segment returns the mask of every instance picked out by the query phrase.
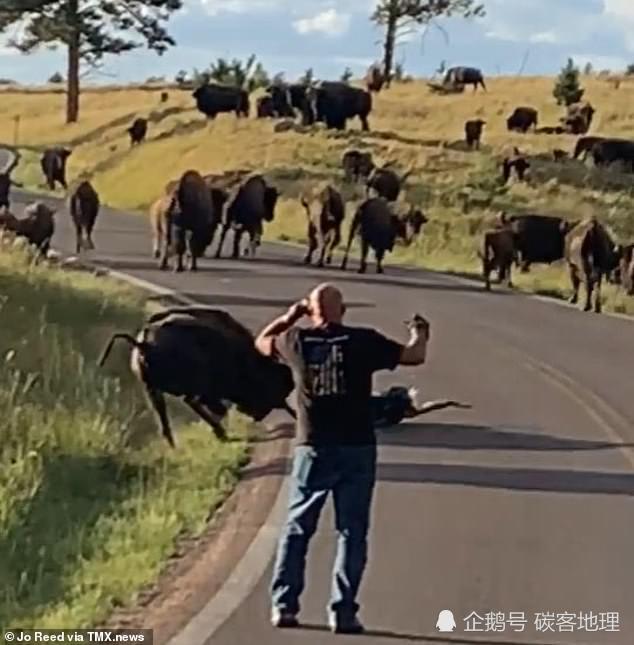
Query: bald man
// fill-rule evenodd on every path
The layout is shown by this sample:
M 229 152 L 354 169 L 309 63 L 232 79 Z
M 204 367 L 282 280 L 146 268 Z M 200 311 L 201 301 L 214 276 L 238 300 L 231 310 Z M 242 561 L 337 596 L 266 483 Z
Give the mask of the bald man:
M 293 305 L 288 312 L 268 325 L 256 338 L 256 346 L 263 355 L 278 357 L 292 369 L 296 386 L 298 414 L 287 520 L 279 542 L 271 589 L 272 599 L 271 623 L 277 628 L 290 628 L 299 626 L 300 596 L 303 590 L 306 554 L 324 504 L 329 494 L 333 495 L 338 540 L 328 615 L 329 628 L 336 633 L 356 634 L 364 632 L 357 615 L 359 606 L 356 600 L 367 558 L 367 537 L 376 470 L 376 443 L 371 402 L 373 373 L 380 370 L 393 370 L 399 365 L 419 365 L 425 362 L 429 325 L 421 317 L 407 345 L 392 341 L 373 329 L 343 325 L 345 306 L 341 292 L 331 284 L 321 284 L 312 291 L 308 298 Z M 294 325 L 304 317 L 309 317 L 310 325 L 301 328 Z

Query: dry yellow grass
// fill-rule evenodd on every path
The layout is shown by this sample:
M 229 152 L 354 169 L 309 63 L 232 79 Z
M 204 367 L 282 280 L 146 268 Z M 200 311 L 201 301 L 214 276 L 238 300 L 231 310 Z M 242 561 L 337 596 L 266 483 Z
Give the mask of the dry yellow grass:
M 62 96 L 48 94 L 8 95 L 0 108 L 0 141 L 11 142 L 11 115 L 22 112 L 23 143 L 39 145 L 82 139 L 68 163 L 71 179 L 90 173 L 101 196 L 113 206 L 144 211 L 161 191 L 166 182 L 192 167 L 208 173 L 243 167 L 266 172 L 284 192 L 277 221 L 267 228 L 268 237 L 302 241 L 304 234 L 303 212 L 295 197 L 308 183 L 329 180 L 341 184 L 340 159 L 346 149 L 353 146 L 369 149 L 381 163 L 392 159 L 402 168 L 416 168 L 408 184 L 406 198 L 423 205 L 432 221 L 416 248 L 392 256 L 425 265 L 464 272 L 477 270 L 476 250 L 481 233 L 499 209 L 552 213 L 576 218 L 593 212 L 609 224 L 622 242 L 634 240 L 632 176 L 602 171 L 574 162 L 555 164 L 546 158 L 554 147 L 572 151 L 576 137 L 507 133 L 506 118 L 519 104 L 538 108 L 541 125 L 556 125 L 564 110 L 552 99 L 552 77 L 490 78 L 488 93 L 466 90 L 463 95 L 440 96 L 430 93 L 423 81 L 398 85 L 376 97 L 371 121 L 372 133 L 361 133 L 356 121 L 346 133 L 274 134 L 271 121 L 237 120 L 230 114 L 208 123 L 195 109 L 189 93 L 170 89 L 170 102 L 159 106 L 159 93 L 135 89 L 84 95 L 82 123 L 69 127 L 62 126 Z M 634 83 L 624 81 L 618 89 L 603 78 L 583 77 L 586 96 L 597 110 L 591 133 L 634 137 Z M 500 186 L 498 163 L 502 151 L 513 145 L 530 154 L 544 154 L 544 159 L 534 161 L 530 183 Z M 102 126 L 122 117 L 144 116 L 172 107 L 182 110 L 163 118 L 157 114 L 145 144 L 130 151 L 124 125 Z M 523 288 L 558 293 L 567 285 L 562 268 L 537 269 L 518 280 Z M 481 152 L 466 152 L 461 144 L 464 121 L 479 116 L 487 121 Z M 26 153 L 19 175 L 30 186 L 40 182 L 36 153 Z M 632 307 L 631 302 L 611 294 L 607 306 L 620 311 Z M 346 186 L 351 213 L 361 192 Z

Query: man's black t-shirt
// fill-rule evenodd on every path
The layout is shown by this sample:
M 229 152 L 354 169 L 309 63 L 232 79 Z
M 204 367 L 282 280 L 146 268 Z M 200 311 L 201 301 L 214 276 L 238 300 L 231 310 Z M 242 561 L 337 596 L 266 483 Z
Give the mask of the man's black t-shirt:
M 371 405 L 372 377 L 375 371 L 386 369 L 393 370 L 399 363 L 403 345 L 388 339 L 374 330 L 333 324 L 319 328 L 293 328 L 277 337 L 275 343 L 276 352 L 292 370 L 296 386 L 298 413 L 296 443 L 316 446 L 333 445 L 372 445 L 376 442 Z

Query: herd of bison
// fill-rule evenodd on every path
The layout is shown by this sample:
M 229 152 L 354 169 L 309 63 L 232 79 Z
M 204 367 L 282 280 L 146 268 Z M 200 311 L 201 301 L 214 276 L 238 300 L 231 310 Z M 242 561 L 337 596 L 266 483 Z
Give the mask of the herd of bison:
M 162 270 L 169 267 L 171 256 L 175 256 L 175 271 L 197 270 L 197 262 L 216 241 L 215 256 L 221 258 L 227 234 L 232 231 L 232 257 L 256 254 L 266 222 L 273 221 L 280 192 L 262 175 L 237 170 L 217 175 L 204 175 L 193 169 L 167 184 L 150 209 L 154 254 Z M 634 295 L 634 244 L 617 244 L 610 232 L 596 217 L 575 222 L 540 214 L 500 215 L 494 228 L 486 232 L 479 251 L 486 288 L 490 289 L 490 274 L 495 271 L 500 281 L 512 286 L 511 271 L 515 264 L 525 273 L 534 264 L 565 260 L 569 267 L 573 291 L 572 302 L 577 302 L 581 282 L 586 286 L 585 310 L 601 311 L 601 286 L 604 279 L 619 283 L 630 295 Z M 428 219 L 416 205 L 398 201 L 408 174 L 401 175 L 389 164 L 378 168 L 370 153 L 354 149 L 346 151 L 341 161 L 347 183 L 365 185 L 365 196 L 352 218 L 341 268 L 346 269 L 351 244 L 357 236 L 361 245 L 359 272 L 366 272 L 369 249 L 374 252 L 377 272 L 382 273 L 384 255 L 392 250 L 398 240 L 407 246 L 419 235 Z M 358 116 L 365 131 L 369 129 L 369 116 L 372 110 L 372 93 L 382 89 L 383 83 L 377 68 L 371 68 L 366 79 L 367 90 L 336 81 L 308 85 L 275 83 L 257 102 L 257 118 L 300 119 L 303 128 L 322 121 L 327 128 L 344 129 L 348 120 Z M 572 105 L 558 126 L 538 128 L 538 113 L 533 107 L 517 107 L 507 120 L 509 131 L 581 134 L 572 153 L 553 149 L 553 159 L 564 164 L 569 156 L 576 159 L 591 155 L 598 166 L 620 162 L 634 171 L 634 141 L 587 135 L 595 111 L 589 103 Z M 304 263 L 311 264 L 317 251 L 317 265 L 331 264 L 334 250 L 339 246 L 346 209 L 342 193 L 331 183 L 305 191 L 298 199 L 306 213 L 308 248 Z M 55 230 L 54 212 L 40 201 L 29 206 L 21 219 L 10 213 L 11 171 L 0 172 L 0 227 L 24 237 L 46 254 Z M 100 198 L 89 181 L 82 181 L 70 193 L 69 210 L 76 229 L 76 251 L 94 248 L 92 233 L 100 208 Z M 250 98 L 244 90 L 210 83 L 192 92 L 198 109 L 209 118 L 230 111 L 242 117 L 250 114 Z M 66 162 L 72 151 L 65 148 L 51 148 L 42 153 L 41 169 L 51 191 L 59 184 L 67 191 Z M 506 183 L 514 172 L 520 182 L 531 164 L 516 147 L 502 161 L 502 178 Z M 447 76 L 453 83 L 469 83 L 486 88 L 480 71 L 469 68 L 453 68 Z M 465 141 L 468 148 L 478 149 L 486 123 L 481 118 L 465 122 Z M 138 117 L 127 131 L 133 146 L 143 142 L 148 132 L 148 121 Z M 248 237 L 248 247 L 242 250 L 242 238 Z

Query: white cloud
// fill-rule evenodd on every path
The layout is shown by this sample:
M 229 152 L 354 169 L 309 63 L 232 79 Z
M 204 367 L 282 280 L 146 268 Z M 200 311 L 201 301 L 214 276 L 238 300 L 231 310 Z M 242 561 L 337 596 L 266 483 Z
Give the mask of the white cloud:
M 555 44 L 559 42 L 559 37 L 555 32 L 551 31 L 542 31 L 530 35 L 529 42 L 534 43 L 540 43 Z
M 282 3 L 277 0 L 200 0 L 200 2 L 208 14 L 213 16 L 223 12 L 240 14 L 254 11 L 273 10 L 280 7 Z
M 293 22 L 293 26 L 299 34 L 320 33 L 330 36 L 340 36 L 347 32 L 349 27 L 351 18 L 350 14 L 342 13 L 338 13 L 335 8 L 330 8 L 308 18 L 302 18 Z
M 613 15 L 620 18 L 628 19 L 634 21 L 634 4 L 629 0 L 604 0 L 604 14 Z

